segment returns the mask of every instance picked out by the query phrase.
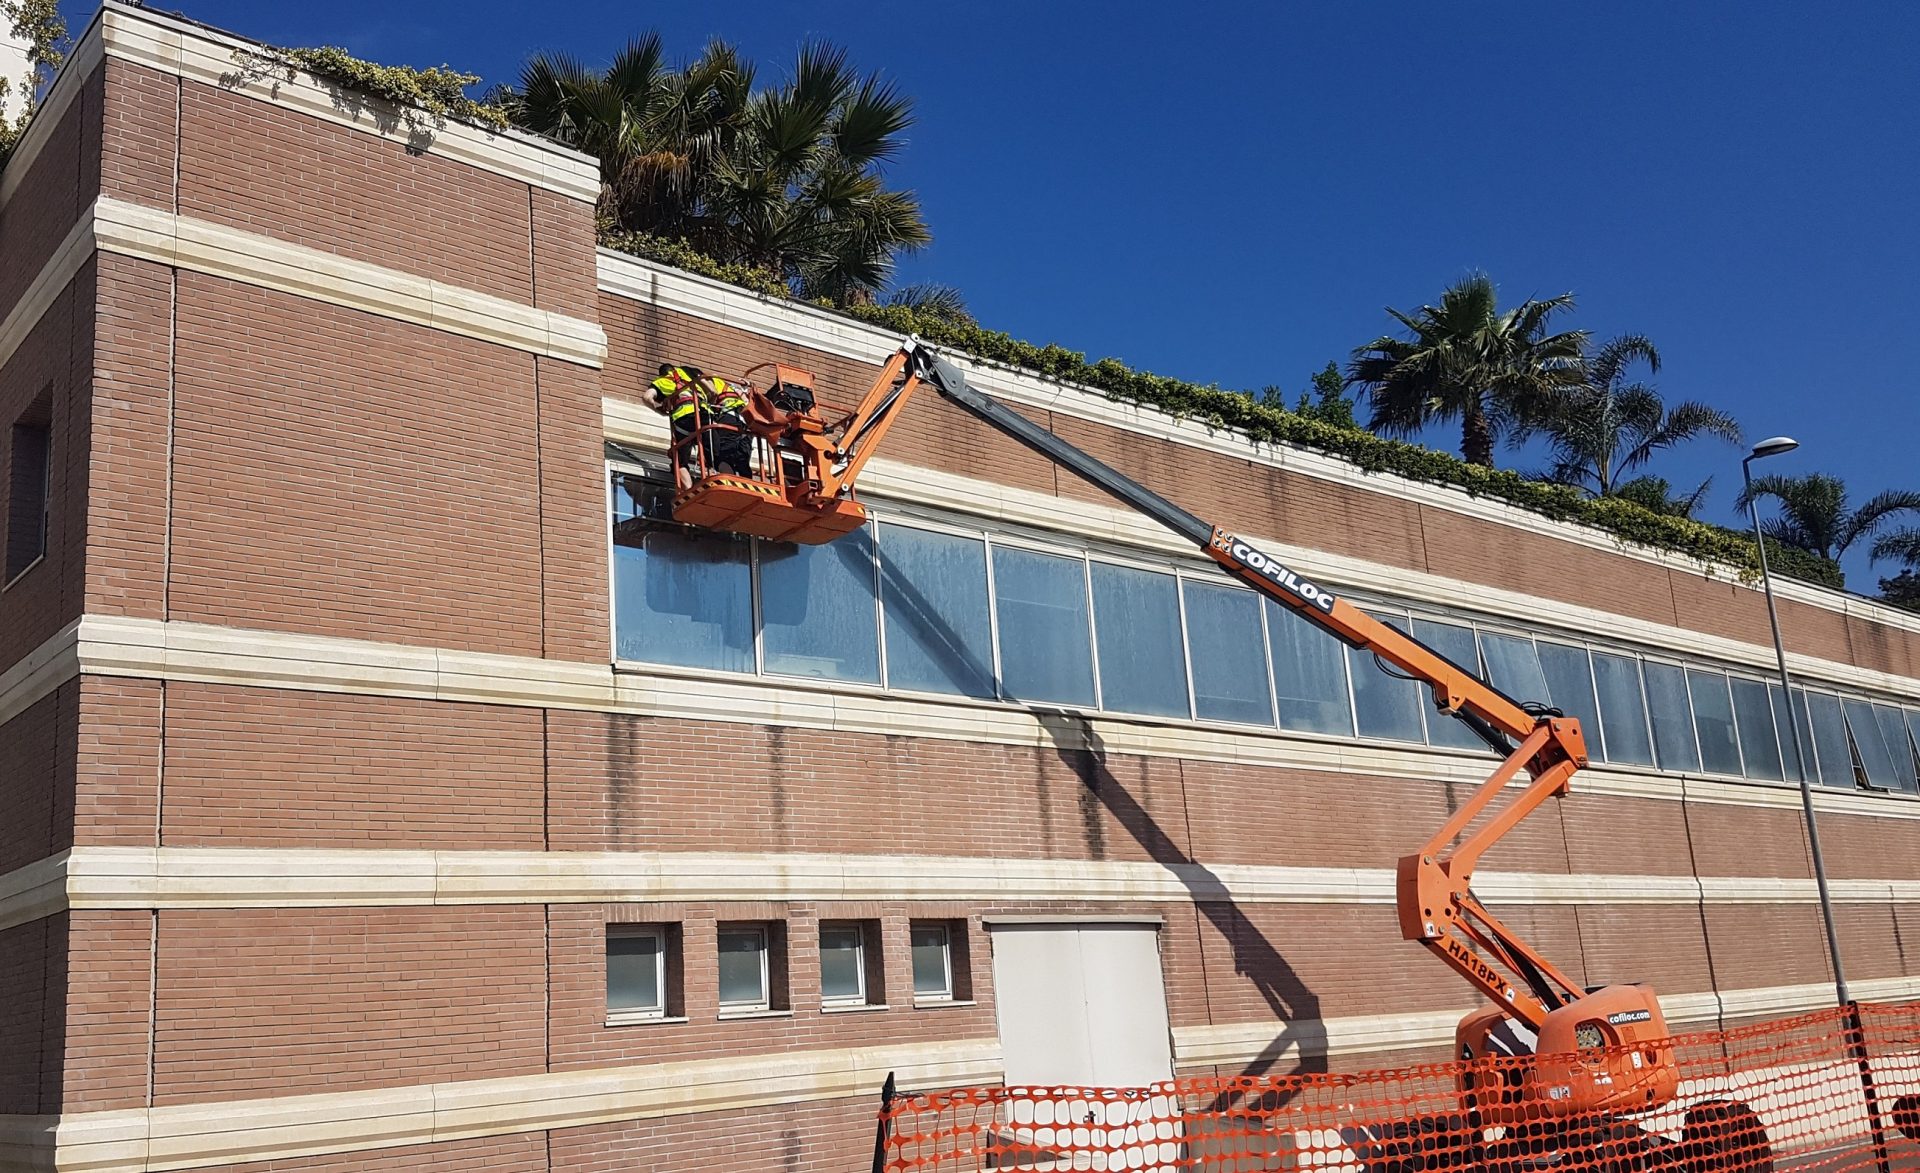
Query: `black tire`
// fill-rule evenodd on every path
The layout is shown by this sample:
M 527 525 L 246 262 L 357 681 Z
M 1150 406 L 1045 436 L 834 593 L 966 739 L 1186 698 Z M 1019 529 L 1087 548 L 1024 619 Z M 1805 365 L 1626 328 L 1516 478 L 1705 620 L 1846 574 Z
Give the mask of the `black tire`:
M 1396 1121 L 1380 1126 L 1371 1140 L 1355 1146 L 1365 1173 L 1436 1173 L 1440 1171 L 1464 1169 L 1473 1163 L 1471 1140 L 1465 1118 L 1458 1115 L 1420 1117 Z
M 1681 1144 L 1684 1173 L 1774 1173 L 1774 1160 L 1771 1145 L 1758 1115 L 1747 1104 L 1728 1100 L 1710 1100 L 1692 1106 L 1685 1114 Z

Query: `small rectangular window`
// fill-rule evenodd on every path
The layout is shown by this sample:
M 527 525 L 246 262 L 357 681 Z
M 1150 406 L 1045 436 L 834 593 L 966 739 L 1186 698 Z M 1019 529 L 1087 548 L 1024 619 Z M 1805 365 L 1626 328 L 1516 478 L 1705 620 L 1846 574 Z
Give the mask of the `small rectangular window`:
M 772 996 L 769 931 L 767 925 L 721 924 L 717 932 L 719 1005 L 723 1011 L 751 1011 L 772 1009 Z
M 878 614 L 875 602 L 875 570 L 871 534 L 865 528 L 820 546 L 763 541 L 757 545 L 765 670 L 770 673 L 868 683 L 879 683 Z
M 1786 779 L 1781 751 L 1767 688 L 1764 683 L 1734 677 L 1731 683 L 1739 743 L 1747 777 L 1761 780 L 1778 781 Z
M 1095 562 L 1090 566 L 1102 702 L 1107 710 L 1158 716 L 1186 717 L 1190 715 L 1177 585 L 1174 575 Z
M 888 683 L 893 688 L 985 698 L 995 697 L 985 549 L 985 541 L 890 524 L 879 526 L 879 556 Z
M 9 583 L 39 561 L 46 552 L 48 539 L 51 477 L 51 427 L 45 416 L 48 400 L 45 395 L 11 429 L 7 502 L 5 570 L 0 582 Z
M 1649 661 L 1642 664 L 1658 764 L 1661 769 L 1674 772 L 1689 772 L 1699 769 L 1700 761 L 1687 683 L 1682 669 L 1676 666 Z
M 1086 563 L 1082 560 L 998 546 L 992 551 L 1003 691 L 1012 699 L 1092 707 L 1095 701 Z
M 1348 667 L 1344 646 L 1327 631 L 1307 621 L 1291 609 L 1268 600 L 1265 605 L 1281 728 L 1342 736 L 1353 735 L 1353 718 L 1347 678 Z
M 824 922 L 820 924 L 819 943 L 822 1005 L 842 1007 L 877 1003 L 884 992 L 884 983 L 876 972 L 878 923 L 856 921 Z
M 1188 581 L 1182 583 L 1196 713 L 1199 718 L 1272 726 L 1273 718 L 1266 653 L 1261 633 L 1260 596 L 1246 589 Z
M 1397 670 L 1376 660 L 1372 653 L 1349 648 L 1357 725 L 1360 735 L 1420 743 L 1425 739 L 1420 685 Z M 1408 630 L 1408 622 L 1404 617 L 1373 613 L 1374 617 L 1404 632 Z
M 955 997 L 951 926 L 945 922 L 913 922 L 910 931 L 912 970 L 915 999 L 922 1001 L 950 1000 Z
M 615 924 L 606 927 L 606 1001 L 608 1022 L 656 1019 L 678 1014 L 677 926 Z
M 1704 769 L 1711 772 L 1736 776 L 1743 774 L 1728 681 L 1725 675 L 1688 668 L 1686 675 Z
M 1629 657 L 1596 652 L 1593 661 L 1606 757 L 1610 762 L 1646 766 L 1654 765 L 1654 753 L 1638 661 Z

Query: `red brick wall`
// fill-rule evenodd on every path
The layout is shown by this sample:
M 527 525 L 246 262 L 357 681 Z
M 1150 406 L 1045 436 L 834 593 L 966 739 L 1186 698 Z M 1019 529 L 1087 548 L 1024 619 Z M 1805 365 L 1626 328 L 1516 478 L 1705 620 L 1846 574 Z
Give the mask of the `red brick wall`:
M 0 727 L 0 812 L 0 875 L 57 853 L 71 845 L 72 757 L 76 683 L 47 696 Z
M 0 1115 L 31 1115 L 50 1110 L 42 1103 L 50 1050 L 56 1081 L 60 1050 L 58 994 L 50 984 L 50 957 L 64 941 L 64 918 L 48 918 L 0 931 Z
M 153 1103 L 163 1105 L 520 1075 L 542 1071 L 545 1051 L 544 915 L 540 907 L 308 909 L 167 911 L 159 916 Z
M 8 260 L 0 272 L 0 314 L 14 306 L 97 195 L 103 85 L 99 69 L 85 78 L 43 141 L 38 152 L 22 173 L 0 219 L 0 255 Z

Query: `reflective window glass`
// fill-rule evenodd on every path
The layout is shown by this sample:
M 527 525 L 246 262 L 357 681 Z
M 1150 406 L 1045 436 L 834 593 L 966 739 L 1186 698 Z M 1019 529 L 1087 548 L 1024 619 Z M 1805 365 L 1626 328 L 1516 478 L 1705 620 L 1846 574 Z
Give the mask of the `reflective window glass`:
M 1630 657 L 1597 652 L 1593 655 L 1593 671 L 1598 690 L 1598 700 L 1606 760 L 1617 763 L 1648 766 L 1654 765 L 1654 752 L 1643 695 L 1639 661 Z
M 935 922 L 914 922 L 910 928 L 910 951 L 915 998 L 930 999 L 949 998 L 953 996 L 950 933 L 947 925 Z
M 725 1008 L 765 1008 L 769 1002 L 766 929 L 759 927 L 723 927 L 717 933 L 719 1003 Z
M 1528 638 L 1488 632 L 1481 632 L 1481 647 L 1488 667 L 1490 684 L 1518 703 L 1536 702 L 1550 704 L 1549 690 L 1533 641 Z
M 820 971 L 822 1000 L 826 1002 L 857 1003 L 865 1000 L 863 932 L 859 924 L 837 923 L 823 923 L 820 927 Z
M 1469 627 L 1415 618 L 1413 622 L 1413 637 L 1475 676 L 1482 674 L 1474 629 Z M 1446 715 L 1427 703 L 1427 728 L 1430 745 L 1484 751 L 1488 749 L 1486 743 L 1458 717 Z M 1423 690 L 1423 700 L 1431 695 L 1430 690 Z
M 1577 718 L 1586 734 L 1590 754 L 1597 760 L 1604 760 L 1604 740 L 1601 732 L 1588 653 L 1584 648 L 1540 640 L 1537 647 L 1542 672 L 1547 681 L 1550 703 L 1567 716 Z
M 1742 773 L 1740 754 L 1727 678 L 1721 674 L 1688 668 L 1686 674 L 1703 765 L 1707 771 L 1738 776 Z
M 609 928 L 606 945 L 607 1010 L 642 1014 L 663 1012 L 663 982 L 664 956 L 662 934 L 656 931 L 636 932 Z
M 1090 565 L 1102 703 L 1107 710 L 1162 716 L 1188 716 L 1189 710 L 1176 579 L 1173 575 L 1095 562 Z
M 1866 702 L 1848 698 L 1843 700 L 1843 708 L 1856 752 L 1864 767 L 1868 782 L 1874 787 L 1891 790 L 1898 787 L 1899 776 L 1892 755 L 1872 706 Z
M 749 542 L 737 537 L 656 529 L 640 534 L 638 546 L 620 542 L 614 545 L 616 658 L 682 666 L 744 672 L 754 670 Z
M 1735 677 L 1731 682 L 1739 743 L 1747 777 L 1762 780 L 1778 781 L 1785 778 L 1781 753 L 1767 689 L 1764 683 Z
M 880 682 L 877 613 L 874 601 L 875 573 L 871 535 L 863 529 L 825 544 L 809 545 L 763 541 L 758 545 L 764 667 L 770 673 L 870 683 Z
M 1188 581 L 1183 586 L 1196 715 L 1203 718 L 1272 726 L 1273 712 L 1269 691 L 1267 663 L 1260 627 L 1260 596 L 1247 589 Z
M 1421 686 L 1390 666 L 1377 661 L 1370 652 L 1349 648 L 1358 733 L 1363 736 L 1415 742 L 1424 742 Z M 1375 613 L 1375 617 L 1403 632 L 1409 628 L 1405 617 Z
M 1794 737 L 1793 722 L 1798 719 L 1801 752 L 1807 755 L 1806 766 L 1810 780 L 1817 780 L 1817 769 L 1812 757 L 1811 736 L 1807 721 L 1804 693 L 1801 689 L 1794 689 L 1792 706 L 1788 704 L 1786 692 L 1779 685 L 1769 682 L 1767 688 L 1772 707 L 1776 732 L 1779 743 L 1783 770 L 1786 780 L 1798 783 L 1799 777 Z
M 1090 706 L 1095 702 L 1091 634 L 1089 628 L 1085 561 L 999 546 L 992 551 L 1003 691 L 1013 699 Z
M 1642 664 L 1658 764 L 1661 769 L 1679 772 L 1689 772 L 1701 768 L 1687 685 L 1682 669 L 1676 666 L 1648 661 Z
M 1265 605 L 1281 728 L 1350 737 L 1354 732 L 1347 676 L 1348 666 L 1343 643 L 1286 607 L 1268 600 Z
M 985 549 L 983 541 L 895 525 L 881 525 L 879 549 L 888 685 L 895 688 L 983 697 L 993 697 L 991 635 L 988 613 Z
M 1886 744 L 1892 769 L 1895 788 L 1910 793 L 1916 791 L 1916 774 L 1912 747 L 1905 719 L 1902 711 L 1889 705 L 1875 704 L 1872 707 Z
M 1855 789 L 1857 784 L 1847 726 L 1839 698 L 1830 693 L 1810 692 L 1803 694 L 1806 702 L 1819 781 L 1822 785 L 1842 789 Z

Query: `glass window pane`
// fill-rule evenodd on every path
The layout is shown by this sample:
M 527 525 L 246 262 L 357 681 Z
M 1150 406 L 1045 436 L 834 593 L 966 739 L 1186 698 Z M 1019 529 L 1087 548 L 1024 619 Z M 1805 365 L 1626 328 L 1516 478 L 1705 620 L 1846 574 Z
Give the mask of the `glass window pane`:
M 658 1011 L 662 1008 L 662 993 L 659 980 L 661 968 L 661 938 L 658 933 L 638 934 L 610 933 L 607 939 L 607 1006 L 609 1010 Z
M 768 999 L 765 978 L 766 941 L 764 929 L 723 929 L 718 932 L 718 958 L 719 1000 L 722 1005 L 742 1006 L 765 1005 Z
M 1481 632 L 1481 645 L 1489 673 L 1489 682 L 1516 702 L 1551 703 L 1548 687 L 1532 639 L 1487 632 Z
M 1897 777 L 1892 756 L 1872 707 L 1867 702 L 1843 698 L 1843 708 L 1854 746 L 1863 765 L 1869 782 L 1873 786 L 1888 789 L 1894 788 Z
M 826 1000 L 857 1001 L 864 997 L 863 935 L 859 925 L 822 925 L 820 931 L 820 964 L 822 997 Z
M 1886 744 L 1893 772 L 1894 786 L 1899 790 L 1911 793 L 1917 789 L 1913 752 L 1904 716 L 1900 710 L 1891 706 L 1875 704 L 1872 707 Z
M 1762 780 L 1784 781 L 1785 774 L 1767 689 L 1764 683 L 1738 678 L 1732 678 L 1732 696 L 1737 719 L 1737 732 L 1747 777 Z
M 615 613 L 617 658 L 741 672 L 753 670 L 753 650 L 749 543 L 744 539 L 703 533 L 657 530 L 644 533 L 639 546 L 615 544 Z
M 1854 789 L 1857 785 L 1848 733 L 1839 698 L 1835 695 L 1815 692 L 1805 694 L 1819 779 L 1822 785 L 1843 789 Z
M 1176 581 L 1174 575 L 1098 563 L 1090 565 L 1102 701 L 1107 710 L 1165 716 L 1188 717 L 1189 710 Z
M 1915 746 L 1920 748 L 1920 710 L 1909 709 L 1904 711 L 1904 717 L 1909 729 L 1909 734 Z
M 1003 690 L 1009 697 L 1026 700 L 1092 706 L 1095 702 L 1085 563 L 1080 560 L 996 546 L 993 552 L 995 602 L 997 608 Z
M 1605 653 L 1594 653 L 1593 662 L 1606 756 L 1610 762 L 1647 766 L 1654 765 L 1653 747 L 1643 695 L 1639 662 L 1633 658 Z
M 946 926 L 937 924 L 916 924 L 911 927 L 911 952 L 914 992 L 918 997 L 948 997 L 952 994 L 949 948 L 949 934 Z
M 1779 685 L 1769 682 L 1767 688 L 1773 711 L 1776 734 L 1779 741 L 1783 772 L 1787 781 L 1798 783 L 1800 778 L 1792 723 L 1797 716 L 1799 723 L 1800 751 L 1806 755 L 1806 766 L 1810 781 L 1818 776 L 1812 757 L 1811 737 L 1806 720 L 1804 690 L 1794 689 L 1794 703 L 1789 706 L 1786 692 Z
M 985 549 L 983 541 L 888 524 L 880 526 L 880 561 L 888 683 L 892 688 L 993 697 L 991 635 L 988 613 Z
M 880 678 L 872 539 L 864 528 L 822 546 L 762 541 L 758 547 L 764 664 L 767 672 L 877 684 Z
M 1416 639 L 1477 677 L 1480 673 L 1479 656 L 1474 629 L 1469 627 L 1415 618 L 1412 633 Z M 1427 728 L 1429 740 L 1432 745 L 1484 751 L 1488 749 L 1485 742 L 1458 718 L 1442 714 L 1429 704 L 1427 708 Z
M 1725 675 L 1688 668 L 1686 674 L 1704 769 L 1712 772 L 1739 776 L 1742 770 L 1727 679 Z
M 1686 681 L 1680 667 L 1648 661 L 1642 664 L 1658 764 L 1661 769 L 1678 772 L 1696 771 L 1700 764 Z
M 1197 717 L 1272 726 L 1273 718 L 1266 658 L 1260 631 L 1260 597 L 1250 590 L 1188 581 L 1183 587 Z
M 1283 729 L 1349 736 L 1354 732 L 1347 680 L 1347 662 L 1343 643 L 1285 606 L 1267 600 L 1265 604 L 1280 723 Z
M 1540 640 L 1536 643 L 1541 669 L 1548 685 L 1549 703 L 1565 715 L 1580 720 L 1591 756 L 1604 761 L 1604 741 L 1596 705 L 1588 653 L 1584 648 Z
M 1415 682 L 1392 674 L 1368 652 L 1349 648 L 1358 732 L 1363 736 L 1415 742 L 1424 742 L 1422 687 Z M 1407 631 L 1409 625 L 1404 617 L 1374 613 L 1375 617 L 1402 631 Z

